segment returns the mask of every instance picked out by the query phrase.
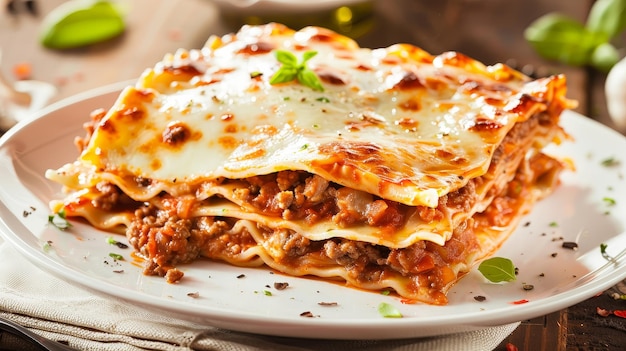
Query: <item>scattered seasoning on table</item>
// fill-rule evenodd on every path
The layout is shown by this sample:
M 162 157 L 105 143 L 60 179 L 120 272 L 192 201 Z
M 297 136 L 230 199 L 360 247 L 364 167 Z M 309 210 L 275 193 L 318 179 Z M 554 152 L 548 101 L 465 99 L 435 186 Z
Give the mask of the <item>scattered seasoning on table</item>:
M 611 313 L 610 311 L 599 307 L 596 307 L 596 313 L 601 316 L 604 317 L 608 317 Z
M 562 247 L 568 249 L 572 249 L 570 250 L 576 251 L 578 248 L 578 244 L 575 242 L 567 242 L 567 241 L 562 243 Z
M 626 318 L 626 310 L 617 310 L 613 311 L 613 313 L 614 315 L 619 317 L 622 318 Z
M 616 292 L 610 295 L 613 299 L 618 300 L 626 300 L 626 294 L 620 294 Z
M 517 346 L 511 343 L 507 343 L 506 346 L 506 351 L 518 351 L 518 350 Z

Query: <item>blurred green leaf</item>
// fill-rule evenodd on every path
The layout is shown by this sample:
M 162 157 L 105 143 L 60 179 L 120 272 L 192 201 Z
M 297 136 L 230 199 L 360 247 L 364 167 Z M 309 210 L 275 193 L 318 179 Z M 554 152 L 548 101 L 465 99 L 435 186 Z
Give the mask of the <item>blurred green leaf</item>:
M 606 35 L 602 33 L 595 33 L 588 30 L 579 22 L 562 14 L 554 13 L 550 13 L 539 18 L 530 25 L 526 30 L 524 34 L 526 39 L 541 56 L 548 59 L 555 60 L 572 65 L 581 66 L 588 63 L 595 47 L 607 41 Z
M 620 60 L 620 56 L 618 50 L 611 44 L 607 42 L 600 45 L 594 50 L 591 56 L 590 61 L 590 65 L 602 72 L 607 72 Z
M 607 36 L 607 40 L 614 37 L 622 32 L 626 27 L 626 0 L 597 0 L 593 5 L 588 16 L 586 26 L 589 31 L 603 33 Z
M 55 9 L 46 16 L 42 25 L 42 35 L 40 39 L 42 44 L 47 47 L 57 49 L 64 49 L 75 48 L 89 45 L 113 38 L 121 34 L 125 29 L 125 25 L 123 16 L 110 2 L 106 1 L 73 0 L 64 3 Z

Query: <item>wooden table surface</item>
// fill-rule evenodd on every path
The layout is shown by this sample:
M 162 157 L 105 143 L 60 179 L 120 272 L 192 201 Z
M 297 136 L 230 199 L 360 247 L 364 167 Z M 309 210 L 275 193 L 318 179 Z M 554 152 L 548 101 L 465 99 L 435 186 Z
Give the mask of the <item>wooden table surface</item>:
M 563 66 L 540 59 L 523 39 L 523 30 L 535 19 L 548 12 L 557 11 L 581 20 L 586 17 L 592 0 L 438 0 L 377 0 L 369 14 L 349 28 L 344 26 L 347 34 L 352 34 L 362 46 L 371 47 L 387 46 L 397 42 L 413 43 L 434 54 L 450 50 L 459 51 L 488 64 L 505 62 L 525 71 L 565 73 L 568 79 L 569 97 L 579 101 L 578 112 L 611 126 L 604 100 L 603 84 L 605 76 L 588 69 Z M 22 64 L 31 68 L 30 79 L 49 82 L 58 87 L 57 100 L 97 87 L 137 77 L 146 67 L 150 67 L 166 53 L 181 48 L 198 48 L 212 34 L 220 35 L 237 29 L 242 19 L 224 15 L 208 0 L 146 0 L 120 1 L 127 9 L 127 30 L 121 37 L 89 48 L 64 51 L 56 51 L 43 48 L 38 41 L 41 22 L 44 16 L 63 1 L 59 0 L 36 1 L 38 15 L 31 15 L 20 5 L 15 15 L 0 8 L 0 47 L 2 51 L 1 73 L 10 80 L 16 79 L 14 68 Z M 603 325 L 594 318 L 596 303 L 612 304 L 609 297 L 606 301 L 589 300 L 575 306 L 523 323 L 497 350 L 505 350 L 508 342 L 523 350 L 621 350 L 626 344 L 626 324 L 619 320 L 612 325 Z M 324 21 L 323 17 L 298 15 L 275 18 L 283 21 L 303 24 L 317 24 L 312 21 Z M 614 308 L 626 309 L 626 302 Z M 14 4 L 23 5 L 23 0 L 17 0 Z

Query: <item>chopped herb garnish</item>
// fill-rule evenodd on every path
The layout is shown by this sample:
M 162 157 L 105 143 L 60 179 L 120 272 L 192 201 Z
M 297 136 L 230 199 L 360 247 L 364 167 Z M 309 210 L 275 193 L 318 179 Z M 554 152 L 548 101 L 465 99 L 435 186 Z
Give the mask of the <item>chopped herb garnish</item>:
M 381 294 L 386 296 L 390 295 L 390 290 L 383 290 L 382 289 Z
M 61 230 L 65 230 L 70 228 L 72 225 L 66 218 L 66 213 L 64 209 L 63 209 L 55 214 L 51 215 L 48 216 L 48 222 L 56 227 Z
M 402 318 L 403 316 L 400 311 L 393 306 L 393 305 L 383 302 L 379 304 L 378 309 L 378 313 L 385 318 Z
M 276 50 L 276 58 L 282 65 L 278 71 L 270 78 L 270 84 L 276 84 L 289 82 L 296 80 L 301 84 L 311 88 L 317 91 L 325 91 L 317 75 L 305 65 L 308 61 L 317 54 L 317 51 L 305 51 L 300 62 L 299 62 L 294 54 L 288 51 L 282 50 Z
M 43 248 L 44 252 L 45 252 L 49 251 L 52 247 L 52 241 L 49 240 L 47 241 L 43 244 Z
M 603 200 L 608 206 L 612 206 L 616 205 L 616 200 L 613 198 L 608 197 L 604 197 Z
M 309 145 L 307 144 L 303 144 L 300 149 L 300 151 L 306 150 L 307 149 Z
M 250 73 L 250 78 L 254 79 L 255 78 L 259 77 L 263 75 L 263 73 L 258 71 L 255 71 Z
M 558 223 L 554 221 L 552 222 L 550 222 L 549 225 L 551 227 L 558 227 Z
M 128 248 L 128 245 L 125 244 L 116 240 L 112 237 L 108 237 L 107 239 L 107 243 L 113 245 L 117 246 L 119 248 L 124 249 Z
M 263 291 L 263 292 L 265 296 L 272 296 L 272 293 L 270 291 L 266 290 Z
M 124 260 L 124 257 L 122 255 L 115 253 L 109 253 L 109 256 L 115 260 L 121 261 L 119 260 Z
M 613 157 L 611 157 L 601 161 L 601 165 L 608 167 L 618 166 L 620 163 L 621 162 Z
M 501 257 L 494 257 L 484 261 L 479 265 L 478 270 L 482 273 L 484 277 L 490 281 L 495 283 L 500 282 L 507 282 L 516 280 L 515 269 L 513 262 L 509 259 Z
M 328 103 L 331 101 L 326 97 L 320 97 L 316 99 L 317 101 L 322 102 Z
M 603 256 L 607 254 L 606 251 L 606 250 L 608 246 L 607 244 L 603 243 L 600 244 L 600 249 L 601 253 Z

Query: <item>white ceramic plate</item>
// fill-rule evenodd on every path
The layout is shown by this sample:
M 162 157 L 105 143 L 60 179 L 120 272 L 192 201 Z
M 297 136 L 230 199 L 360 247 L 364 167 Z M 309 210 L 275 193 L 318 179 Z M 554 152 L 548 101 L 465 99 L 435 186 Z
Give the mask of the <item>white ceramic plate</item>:
M 72 142 L 75 136 L 84 134 L 82 124 L 92 109 L 111 106 L 121 87 L 117 85 L 96 90 L 51 106 L 29 120 L 22 122 L 3 137 L 0 143 L 0 229 L 4 237 L 34 263 L 67 280 L 79 284 L 103 295 L 198 323 L 240 331 L 283 336 L 348 339 L 380 339 L 418 337 L 473 330 L 537 317 L 580 302 L 626 278 L 626 156 L 626 138 L 578 114 L 567 112 L 563 117 L 563 126 L 576 140 L 549 151 L 573 159 L 577 170 L 563 174 L 562 184 L 555 194 L 539 204 L 496 255 L 511 258 L 519 269 L 518 281 L 505 284 L 490 284 L 475 269 L 451 290 L 447 307 L 404 303 L 396 297 L 361 291 L 313 279 L 295 278 L 272 273 L 269 269 L 245 269 L 202 260 L 183 267 L 185 278 L 178 284 L 168 284 L 161 278 L 144 276 L 131 258 L 130 249 L 123 250 L 107 243 L 108 234 L 76 222 L 71 231 L 63 232 L 47 224 L 49 200 L 59 197 L 60 186 L 44 179 L 44 171 L 74 160 L 78 154 Z M 405 317 L 400 319 L 383 318 L 376 309 L 381 302 L 388 302 L 398 308 Z M 562 241 L 578 242 L 577 251 L 562 248 Z M 289 282 L 289 288 L 280 291 L 273 288 L 274 282 Z M 122 254 L 127 260 L 115 262 L 108 256 L 111 252 Z M 607 243 L 607 253 L 615 259 L 611 261 L 601 255 L 600 246 Z M 619 164 L 605 167 L 602 161 L 613 157 Z M 527 291 L 522 288 L 523 283 L 533 285 L 534 289 Z M 474 296 L 486 296 L 486 301 L 477 302 Z M 302 312 L 311 312 L 315 317 L 301 317 Z M 52 243 L 50 249 L 44 250 L 47 241 Z M 337 304 L 323 307 L 322 302 Z M 528 302 L 515 305 L 520 299 Z

